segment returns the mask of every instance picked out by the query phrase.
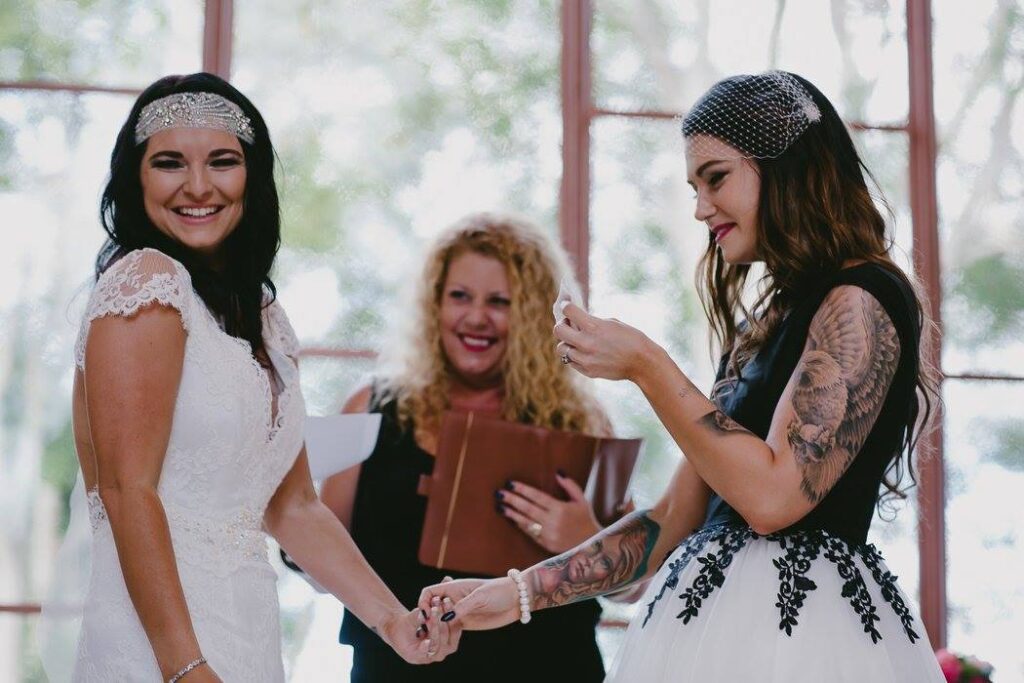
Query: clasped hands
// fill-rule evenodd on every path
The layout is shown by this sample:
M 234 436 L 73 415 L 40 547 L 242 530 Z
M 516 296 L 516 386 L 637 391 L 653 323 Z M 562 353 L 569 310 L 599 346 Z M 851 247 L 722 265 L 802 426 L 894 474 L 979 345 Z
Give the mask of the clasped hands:
M 441 661 L 457 650 L 463 629 L 482 630 L 496 628 L 511 623 L 519 618 L 519 600 L 516 586 L 510 578 L 489 580 L 471 579 L 452 580 L 447 576 L 442 583 L 423 589 L 416 609 L 409 612 L 395 613 L 384 619 L 375 631 L 409 664 L 427 664 Z
M 462 630 L 461 624 L 453 621 L 452 617 L 443 618 L 445 611 L 450 612 L 453 601 L 442 596 L 437 597 L 408 612 L 396 612 L 384 618 L 375 630 L 386 643 L 394 649 L 397 654 L 410 664 L 427 664 L 441 661 L 457 650 Z

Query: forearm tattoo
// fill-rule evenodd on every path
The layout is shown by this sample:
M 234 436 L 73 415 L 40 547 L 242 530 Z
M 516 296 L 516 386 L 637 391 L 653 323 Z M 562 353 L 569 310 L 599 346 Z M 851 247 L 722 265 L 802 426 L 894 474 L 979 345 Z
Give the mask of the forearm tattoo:
M 660 525 L 649 517 L 650 509 L 632 513 L 599 534 L 592 540 L 548 561 L 527 574 L 535 608 L 557 606 L 613 592 L 643 577 L 647 573 L 648 562 L 660 532 Z
M 844 473 L 865 442 L 881 410 L 899 361 L 900 343 L 894 327 L 884 309 L 874 297 L 858 287 L 844 286 L 835 289 L 828 295 L 813 319 L 809 330 L 807 345 L 796 370 L 797 381 L 792 397 L 794 414 L 786 433 L 802 475 L 801 490 L 812 503 L 819 503 Z
M 704 415 L 697 423 L 719 435 L 725 435 L 735 433 L 744 433 L 751 434 L 748 430 L 720 410 L 714 410 Z

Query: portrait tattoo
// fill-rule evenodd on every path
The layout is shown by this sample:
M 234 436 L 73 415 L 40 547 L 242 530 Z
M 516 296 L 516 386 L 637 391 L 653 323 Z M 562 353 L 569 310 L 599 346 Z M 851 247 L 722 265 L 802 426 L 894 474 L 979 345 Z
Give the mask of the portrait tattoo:
M 647 570 L 648 562 L 660 532 L 660 525 L 648 516 L 649 510 L 633 512 L 602 532 L 593 540 L 548 561 L 539 569 L 530 573 L 531 592 L 537 607 L 557 606 L 612 592 L 644 576 Z
M 792 395 L 794 415 L 785 432 L 801 472 L 801 490 L 810 502 L 819 503 L 845 472 L 865 442 L 882 408 L 900 357 L 900 344 L 894 326 L 880 303 L 864 290 L 851 286 L 840 286 L 827 296 L 812 321 L 805 350 L 795 371 L 796 385 Z

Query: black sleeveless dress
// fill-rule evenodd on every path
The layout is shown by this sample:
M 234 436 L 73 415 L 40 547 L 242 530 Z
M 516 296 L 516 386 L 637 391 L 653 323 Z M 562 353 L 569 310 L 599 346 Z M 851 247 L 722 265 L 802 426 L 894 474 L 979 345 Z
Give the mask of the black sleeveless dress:
M 765 536 L 755 533 L 732 507 L 717 495 L 710 498 L 704 525 L 669 554 L 651 584 L 607 680 L 616 682 L 751 681 L 830 681 L 871 682 L 944 681 L 926 635 L 875 546 L 865 543 L 885 470 L 898 452 L 910 420 L 920 335 L 913 293 L 898 276 L 872 263 L 842 270 L 810 292 L 796 304 L 735 381 L 716 397 L 721 410 L 751 432 L 766 439 L 776 406 L 802 354 L 811 320 L 829 291 L 844 284 L 864 288 L 881 303 L 897 330 L 901 352 L 896 372 L 880 414 L 865 443 L 838 483 L 810 513 L 787 529 Z M 717 379 L 725 377 L 724 358 Z
M 602 681 L 605 671 L 594 633 L 601 611 L 596 601 L 588 600 L 558 609 L 538 611 L 527 626 L 517 623 L 493 631 L 463 632 L 458 651 L 439 663 L 415 667 L 404 662 L 351 612 L 345 612 L 339 642 L 353 646 L 352 683 L 372 683 L 489 681 L 524 683 L 576 681 L 583 683 Z M 431 473 L 435 459 L 416 444 L 412 430 L 401 429 L 394 400 L 381 405 L 374 396 L 369 411 L 383 414 L 380 432 L 375 449 L 362 466 L 354 505 L 351 535 L 372 567 L 406 607 L 414 607 L 424 586 L 439 583 L 446 574 L 460 579 L 463 575 L 420 565 L 417 556 L 427 500 L 416 492 L 420 475 Z

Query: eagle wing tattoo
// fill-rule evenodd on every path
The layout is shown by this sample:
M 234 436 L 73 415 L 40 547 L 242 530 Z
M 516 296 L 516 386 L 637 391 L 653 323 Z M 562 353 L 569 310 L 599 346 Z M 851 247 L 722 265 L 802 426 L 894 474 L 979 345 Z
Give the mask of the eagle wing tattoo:
M 795 372 L 796 385 L 791 398 L 795 414 L 787 428 L 786 434 L 802 473 L 801 489 L 812 503 L 820 502 L 845 472 L 865 442 L 882 408 L 900 358 L 900 343 L 892 322 L 882 306 L 872 295 L 857 287 L 846 285 L 832 290 L 819 308 L 810 325 L 807 344 Z

